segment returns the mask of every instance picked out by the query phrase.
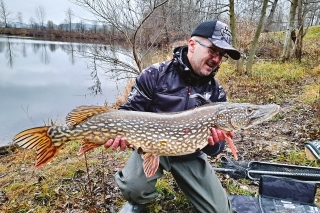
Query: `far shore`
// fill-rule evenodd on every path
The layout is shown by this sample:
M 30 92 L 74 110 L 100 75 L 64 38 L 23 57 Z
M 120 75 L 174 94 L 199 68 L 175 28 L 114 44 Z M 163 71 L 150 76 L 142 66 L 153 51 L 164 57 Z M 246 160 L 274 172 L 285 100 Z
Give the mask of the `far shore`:
M 4 34 L 6 35 L 13 36 L 30 37 L 48 40 L 74 41 L 82 42 L 95 41 L 99 43 L 103 43 L 110 42 L 110 41 L 115 42 L 117 41 L 120 42 L 124 40 L 121 37 L 117 35 L 112 37 L 115 38 L 111 40 L 109 35 L 104 34 L 100 33 L 82 32 L 74 32 L 55 30 L 42 30 L 23 28 L 0 28 L 0 34 Z
M 40 39 L 54 41 L 62 41 L 86 43 L 110 44 L 122 44 L 126 41 L 122 34 L 114 34 L 99 32 L 84 31 L 82 32 L 74 31 L 48 30 L 33 29 L 25 28 L 6 28 L 0 27 L 0 35 L 16 36 L 25 37 L 31 37 L 35 39 Z M 159 41 L 159 43 L 152 43 L 153 46 L 165 46 L 169 45 L 163 41 Z

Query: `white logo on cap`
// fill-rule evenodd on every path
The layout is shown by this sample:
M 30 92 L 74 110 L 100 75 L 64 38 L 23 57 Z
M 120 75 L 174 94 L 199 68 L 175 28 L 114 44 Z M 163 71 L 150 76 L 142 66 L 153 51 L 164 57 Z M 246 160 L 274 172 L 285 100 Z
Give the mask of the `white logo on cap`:
M 223 37 L 222 40 L 224 39 L 224 40 L 230 44 L 231 33 L 230 29 L 226 26 L 225 27 L 220 29 L 221 36 Z

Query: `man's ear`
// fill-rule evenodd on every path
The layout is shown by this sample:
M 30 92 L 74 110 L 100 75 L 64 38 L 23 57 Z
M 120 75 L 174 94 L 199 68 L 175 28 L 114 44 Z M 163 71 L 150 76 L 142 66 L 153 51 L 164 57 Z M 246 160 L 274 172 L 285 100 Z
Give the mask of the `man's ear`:
M 188 50 L 193 53 L 195 48 L 196 43 L 195 40 L 193 40 L 192 38 L 188 40 Z

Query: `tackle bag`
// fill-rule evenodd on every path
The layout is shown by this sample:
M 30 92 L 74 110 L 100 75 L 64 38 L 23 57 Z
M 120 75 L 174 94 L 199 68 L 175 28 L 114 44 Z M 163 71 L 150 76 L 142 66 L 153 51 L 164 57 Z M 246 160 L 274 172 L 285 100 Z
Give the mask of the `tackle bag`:
M 315 195 L 316 191 L 316 184 L 313 182 L 302 181 L 300 180 L 283 177 L 277 177 L 269 175 L 262 175 L 260 179 L 259 188 L 259 194 L 258 198 L 246 196 L 230 195 L 229 198 L 233 209 L 235 213 L 320 213 L 320 208 L 314 204 Z

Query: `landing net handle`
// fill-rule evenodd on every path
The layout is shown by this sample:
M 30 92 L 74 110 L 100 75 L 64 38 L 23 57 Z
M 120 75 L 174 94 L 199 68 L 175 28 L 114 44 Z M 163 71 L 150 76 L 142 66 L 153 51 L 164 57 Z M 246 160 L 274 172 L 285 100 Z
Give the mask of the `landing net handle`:
M 303 166 L 293 165 L 284 164 L 272 163 L 259 162 L 255 161 L 252 161 L 248 163 L 247 175 L 249 179 L 255 180 L 259 180 L 262 174 L 263 175 L 270 175 L 286 177 L 294 178 L 302 180 L 315 182 L 320 183 L 320 170 L 319 168 Z
M 218 168 L 212 167 L 216 172 L 220 172 L 229 174 L 233 178 L 238 179 L 249 178 L 252 180 L 260 180 L 262 175 L 270 175 L 284 177 L 299 179 L 300 180 L 314 182 L 320 184 L 320 168 L 304 166 L 284 164 L 277 163 L 261 162 L 257 161 L 243 162 L 234 161 L 226 157 L 221 157 L 221 164 L 222 168 Z

